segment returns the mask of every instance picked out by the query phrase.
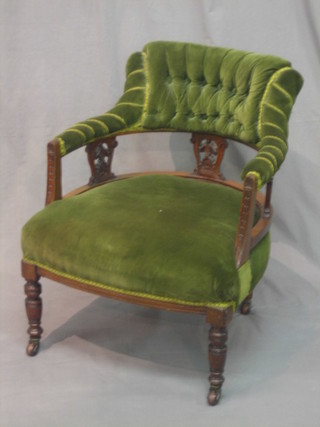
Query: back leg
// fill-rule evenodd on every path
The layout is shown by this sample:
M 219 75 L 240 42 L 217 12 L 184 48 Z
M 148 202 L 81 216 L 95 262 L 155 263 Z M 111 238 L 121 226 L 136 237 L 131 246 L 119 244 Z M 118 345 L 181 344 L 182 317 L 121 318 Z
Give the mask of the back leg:
M 244 300 L 241 304 L 240 307 L 240 313 L 246 315 L 250 313 L 252 301 L 253 294 L 251 291 L 249 294 Z

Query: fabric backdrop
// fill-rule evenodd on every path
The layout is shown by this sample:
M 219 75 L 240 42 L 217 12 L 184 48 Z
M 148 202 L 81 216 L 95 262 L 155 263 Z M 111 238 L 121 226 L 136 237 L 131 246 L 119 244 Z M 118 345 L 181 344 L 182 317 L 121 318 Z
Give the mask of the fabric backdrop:
M 311 0 L 0 0 L 0 174 L 1 208 L 0 299 L 1 330 L 0 353 L 0 427 L 55 426 L 205 426 L 215 422 L 221 426 L 301 426 L 320 426 L 319 304 L 320 300 L 320 228 L 319 224 L 320 200 L 320 1 Z M 44 206 L 46 167 L 46 142 L 72 124 L 110 109 L 123 91 L 125 60 L 151 40 L 176 40 L 223 46 L 278 55 L 288 59 L 304 77 L 305 83 L 294 107 L 290 122 L 288 156 L 274 182 L 273 203 L 275 210 L 272 232 L 272 249 L 269 267 L 255 294 L 252 314 L 247 317 L 236 316 L 230 327 L 228 356 L 223 398 L 218 408 L 207 408 L 205 400 L 207 389 L 207 328 L 202 317 L 159 312 L 98 298 L 43 280 L 44 315 L 43 320 L 44 332 L 42 350 L 36 358 L 27 358 L 24 353 L 27 337 L 23 298 L 23 281 L 20 275 L 20 229 L 29 217 Z M 116 173 L 152 169 L 177 169 L 192 170 L 194 166 L 191 146 L 186 135 L 155 135 L 122 137 L 113 165 Z M 89 172 L 84 151 L 80 149 L 63 160 L 63 187 L 65 192 L 88 181 Z M 235 147 L 231 144 L 226 157 L 225 175 L 235 178 L 248 153 L 245 147 Z

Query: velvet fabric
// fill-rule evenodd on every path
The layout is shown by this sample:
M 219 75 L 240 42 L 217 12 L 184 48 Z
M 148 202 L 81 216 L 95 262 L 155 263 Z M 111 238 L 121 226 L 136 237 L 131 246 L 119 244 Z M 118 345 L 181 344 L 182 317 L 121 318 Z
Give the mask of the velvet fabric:
M 146 97 L 146 82 L 143 58 L 141 53 L 136 53 L 131 55 L 127 62 L 126 71 L 126 80 L 123 94 L 112 109 L 98 116 L 79 122 L 56 137 L 60 142 L 61 155 L 65 155 L 86 144 L 94 141 L 102 137 L 128 131 L 138 126 L 141 119 Z
M 249 261 L 237 269 L 235 264 L 234 243 L 239 219 L 241 192 L 221 185 L 171 176 L 152 175 L 114 181 L 78 196 L 53 203 L 37 214 L 25 225 L 22 235 L 22 246 L 25 260 L 63 275 L 83 281 L 91 285 L 121 292 L 185 303 L 204 304 L 231 304 L 236 307 L 260 279 L 267 265 L 270 244 L 268 235 L 252 250 Z M 250 172 L 257 176 L 258 188 L 269 181 L 279 168 L 287 153 L 288 120 L 296 97 L 302 85 L 302 78 L 287 60 L 278 57 L 219 47 L 211 47 L 187 43 L 159 41 L 147 44 L 142 51 L 132 54 L 127 62 L 124 92 L 112 110 L 100 115 L 76 124 L 58 136 L 61 154 L 64 155 L 86 144 L 106 137 L 131 132 L 143 132 L 164 130 L 215 134 L 243 142 L 257 149 L 258 153 L 242 170 L 242 179 Z
M 219 47 L 210 47 L 188 43 L 159 41 L 147 44 L 141 53 L 135 53 L 128 60 L 124 93 L 113 109 L 101 115 L 77 124 L 56 137 L 60 140 L 62 156 L 85 144 L 106 136 L 134 131 L 139 132 L 162 130 L 210 133 L 241 141 L 258 149 L 258 155 L 245 166 L 242 172 L 242 179 L 251 171 L 257 176 L 259 188 L 269 181 L 279 168 L 285 157 L 287 151 L 288 121 L 294 102 L 303 82 L 300 74 L 292 68 L 290 62 L 278 57 Z
M 43 266 L 65 276 L 76 278 L 93 286 L 167 300 L 205 305 L 227 303 L 237 306 L 260 279 L 268 262 L 270 241 L 268 234 L 251 253 L 249 262 L 239 274 L 235 264 L 234 245 L 240 210 L 241 192 L 221 185 L 174 176 L 162 175 L 146 175 L 123 180 L 113 181 L 77 196 L 54 202 L 35 215 L 23 228 L 22 243 L 24 259 L 36 265 Z

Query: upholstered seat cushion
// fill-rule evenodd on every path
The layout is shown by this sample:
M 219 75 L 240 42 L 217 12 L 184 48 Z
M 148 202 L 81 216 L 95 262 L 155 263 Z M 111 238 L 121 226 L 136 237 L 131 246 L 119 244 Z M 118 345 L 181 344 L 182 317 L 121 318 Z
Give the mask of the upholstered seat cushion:
M 225 186 L 171 175 L 145 175 L 126 179 L 113 181 L 76 196 L 52 203 L 38 213 L 23 227 L 22 246 L 25 260 L 65 276 L 81 280 L 91 286 L 170 301 L 202 304 L 206 306 L 216 303 L 231 303 L 238 305 L 247 292 L 258 282 L 266 267 L 269 254 L 269 236 L 267 235 L 251 253 L 250 261 L 242 273 L 235 267 L 234 244 L 240 210 L 241 192 Z

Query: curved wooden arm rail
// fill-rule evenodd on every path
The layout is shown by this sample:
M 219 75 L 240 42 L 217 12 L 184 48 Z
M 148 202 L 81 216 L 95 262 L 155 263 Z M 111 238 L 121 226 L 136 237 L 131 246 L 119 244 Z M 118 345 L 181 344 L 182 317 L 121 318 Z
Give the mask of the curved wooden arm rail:
M 245 180 L 243 185 L 233 181 L 225 180 L 219 170 L 227 144 L 225 139 L 212 135 L 192 134 L 191 141 L 194 145 L 195 156 L 197 164 L 195 171 L 198 175 L 192 175 L 180 172 L 162 172 L 168 174 L 174 174 L 195 179 L 205 179 L 214 181 L 218 180 L 222 185 L 226 185 L 244 192 L 243 193 L 237 236 L 235 242 L 236 263 L 238 267 L 244 263 L 248 258 L 249 251 L 265 236 L 269 229 L 272 215 L 271 198 L 271 189 L 272 182 L 268 183 L 266 197 L 261 193 L 256 193 L 256 180 L 254 175 L 249 175 Z M 62 199 L 61 160 L 58 140 L 54 140 L 48 143 L 47 148 L 48 158 L 46 205 L 54 201 Z M 108 160 L 108 172 L 94 178 L 95 170 L 93 158 L 95 149 L 100 145 L 105 144 L 114 148 L 118 145 L 115 137 L 110 138 L 106 138 L 96 142 L 95 146 L 89 145 L 85 148 L 88 154 L 88 161 L 92 173 L 88 184 L 76 189 L 63 197 L 70 197 L 89 190 L 92 186 L 102 184 L 111 179 L 122 179 L 142 174 L 140 173 L 128 174 L 116 177 L 111 171 L 111 166 L 112 158 Z M 217 151 L 217 161 L 211 165 L 211 172 L 208 167 L 204 174 L 199 173 L 200 158 L 196 144 L 209 139 L 213 141 L 219 141 L 221 152 Z M 260 217 L 257 223 L 253 227 L 253 218 L 255 209 L 259 209 Z M 89 152 L 88 147 L 93 148 Z M 219 181 L 223 178 L 223 182 Z
M 124 93 L 112 109 L 99 116 L 78 123 L 49 142 L 47 148 L 47 178 L 46 207 L 27 222 L 22 231 L 22 275 L 25 279 L 26 309 L 29 324 L 27 354 L 32 357 L 38 353 L 42 331 L 41 321 L 42 305 L 40 277 L 44 277 L 82 291 L 148 307 L 203 315 L 210 326 L 208 356 L 210 369 L 208 403 L 213 406 L 220 400 L 227 349 L 227 327 L 236 308 L 244 315 L 250 312 L 253 289 L 262 277 L 267 265 L 270 246 L 269 230 L 272 217 L 271 194 L 273 177 L 284 160 L 287 149 L 288 120 L 295 99 L 302 85 L 302 78 L 289 62 L 281 58 L 224 48 L 174 42 L 153 42 L 131 56 L 127 63 Z M 112 161 L 122 135 L 157 131 L 159 140 L 162 132 L 184 132 L 194 146 L 195 166 L 193 173 L 175 171 L 134 173 L 116 176 L 112 169 Z M 90 170 L 88 183 L 63 196 L 61 158 L 80 147 L 85 147 Z M 229 181 L 220 170 L 226 148 L 233 142 L 246 144 L 255 150 L 255 156 L 243 168 L 241 174 L 242 182 Z M 265 195 L 259 190 L 266 185 Z

